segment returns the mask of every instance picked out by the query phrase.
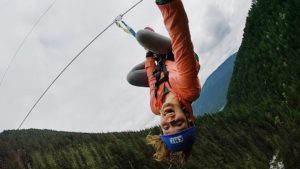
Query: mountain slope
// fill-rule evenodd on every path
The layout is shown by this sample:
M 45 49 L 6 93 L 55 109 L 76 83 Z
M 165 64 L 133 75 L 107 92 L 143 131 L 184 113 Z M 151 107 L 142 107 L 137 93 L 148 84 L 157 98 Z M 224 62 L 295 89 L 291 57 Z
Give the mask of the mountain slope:
M 231 79 L 233 70 L 234 64 L 236 57 L 236 53 L 232 55 L 222 64 L 209 76 L 202 88 L 201 94 L 199 98 L 192 105 L 194 112 L 195 115 L 202 115 L 206 113 L 212 113 L 220 111 L 226 104 L 227 100 L 227 95 L 230 79 Z
M 296 109 L 299 109 L 300 105 L 299 89 L 300 87 L 300 62 L 299 57 L 300 31 L 299 27 L 300 21 L 300 13 L 299 6 L 300 2 L 296 0 L 277 0 L 273 1 L 261 0 L 255 4 L 250 12 L 250 16 L 247 21 L 244 37 L 242 44 L 239 51 L 228 95 L 228 104 L 227 108 L 240 108 L 244 107 L 257 109 L 259 107 L 262 111 L 281 112 L 285 112 Z

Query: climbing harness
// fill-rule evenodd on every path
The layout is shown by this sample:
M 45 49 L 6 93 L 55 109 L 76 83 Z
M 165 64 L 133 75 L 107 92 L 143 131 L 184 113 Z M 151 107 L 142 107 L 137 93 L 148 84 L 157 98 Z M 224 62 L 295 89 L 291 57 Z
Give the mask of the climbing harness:
M 174 56 L 171 52 L 170 54 L 154 54 L 155 57 L 154 58 L 156 61 L 157 62 L 155 70 L 153 72 L 154 77 L 156 78 L 155 87 L 155 96 L 157 99 L 157 94 L 159 86 L 164 82 L 166 82 L 168 83 L 170 87 L 172 87 L 169 81 L 169 73 L 166 67 L 165 62 L 167 60 L 175 61 L 174 60 Z M 163 72 L 163 77 L 161 77 L 161 75 Z
M 167 60 L 175 61 L 174 60 L 174 56 L 172 52 L 168 54 L 154 54 L 151 52 L 150 52 L 151 54 L 149 55 L 154 55 L 154 58 L 156 61 L 157 62 L 156 67 L 153 73 L 156 79 L 155 86 L 155 96 L 157 99 L 157 94 L 159 86 L 164 82 L 167 82 L 171 88 L 171 85 L 169 81 L 169 73 L 166 67 L 165 62 Z M 132 35 L 134 37 L 136 37 L 136 32 L 122 20 L 122 16 L 120 14 L 119 16 L 115 18 L 115 24 L 125 32 Z M 161 79 L 161 75 L 163 72 L 163 76 Z M 122 23 L 125 27 L 124 27 L 120 24 Z M 147 28 L 150 29 L 152 28 Z M 148 56 L 148 53 L 147 54 Z
M 167 82 L 171 88 L 173 88 L 172 87 L 169 81 L 169 73 L 166 67 L 165 62 L 167 60 L 174 61 L 174 55 L 172 52 L 168 54 L 153 54 L 155 59 L 157 63 L 156 62 L 156 67 L 154 71 L 153 72 L 154 77 L 156 78 L 155 87 L 155 96 L 157 99 L 157 94 L 159 86 L 164 82 Z M 195 52 L 195 57 L 198 62 L 198 59 L 199 61 L 198 56 Z M 161 74 L 163 73 L 163 78 L 161 78 Z

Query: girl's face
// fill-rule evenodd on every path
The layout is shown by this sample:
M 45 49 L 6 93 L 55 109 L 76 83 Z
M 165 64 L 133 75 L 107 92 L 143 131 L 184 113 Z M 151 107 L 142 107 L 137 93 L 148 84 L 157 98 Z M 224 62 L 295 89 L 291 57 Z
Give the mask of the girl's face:
M 180 103 L 176 97 L 171 93 L 167 95 L 164 103 L 161 109 L 160 125 L 164 135 L 173 134 L 178 133 L 176 132 L 182 131 L 188 128 L 189 127 L 188 123 L 188 119 L 183 111 Z

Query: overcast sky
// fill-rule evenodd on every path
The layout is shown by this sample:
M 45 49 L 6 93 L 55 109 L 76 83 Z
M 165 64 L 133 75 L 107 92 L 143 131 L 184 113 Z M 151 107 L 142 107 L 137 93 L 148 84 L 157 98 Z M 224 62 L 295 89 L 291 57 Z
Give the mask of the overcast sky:
M 129 85 L 126 80 L 127 73 L 134 65 L 143 61 L 145 53 L 143 48 L 130 36 L 114 25 L 107 31 L 82 54 L 56 82 L 32 112 L 22 128 L 33 128 L 83 132 L 97 132 L 137 130 L 153 126 L 158 124 L 158 118 L 151 112 L 149 104 L 149 90 L 145 88 L 140 88 Z M 57 0 L 55 4 L 43 18 L 28 38 L 13 62 L 0 88 L 0 131 L 17 128 L 37 99 L 58 74 L 83 47 L 102 30 L 111 23 L 114 18 L 125 11 L 139 0 Z M 183 0 L 190 23 L 190 28 L 195 50 L 199 56 L 202 67 L 199 76 L 202 86 L 210 74 L 233 53 L 237 51 L 241 43 L 243 32 L 248 11 L 251 5 L 251 0 Z M 2 77 L 11 59 L 24 38 L 40 16 L 54 0 L 0 0 L 0 19 L 1 23 L 0 32 L 0 77 Z M 158 32 L 167 36 L 160 13 L 153 0 L 145 0 L 122 18 L 136 30 L 150 26 Z

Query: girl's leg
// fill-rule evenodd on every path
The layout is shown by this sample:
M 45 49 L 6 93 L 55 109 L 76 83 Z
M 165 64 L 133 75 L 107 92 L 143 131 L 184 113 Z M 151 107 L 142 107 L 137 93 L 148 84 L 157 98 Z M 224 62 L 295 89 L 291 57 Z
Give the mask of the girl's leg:
M 132 85 L 142 87 L 149 87 L 147 75 L 145 68 L 145 63 L 143 62 L 139 64 L 134 67 L 127 75 L 127 81 Z
M 137 41 L 147 50 L 149 50 L 157 54 L 167 54 L 172 52 L 171 43 L 170 39 L 157 33 L 147 30 L 141 30 L 137 32 L 136 37 Z M 143 62 L 134 67 L 128 74 L 127 77 L 127 81 L 132 85 L 142 87 L 149 87 L 147 75 L 145 68 L 145 63 Z
M 157 54 L 167 54 L 172 52 L 172 48 L 170 39 L 157 33 L 147 30 L 139 30 L 136 35 L 136 38 L 139 43 L 146 49 L 151 51 Z

